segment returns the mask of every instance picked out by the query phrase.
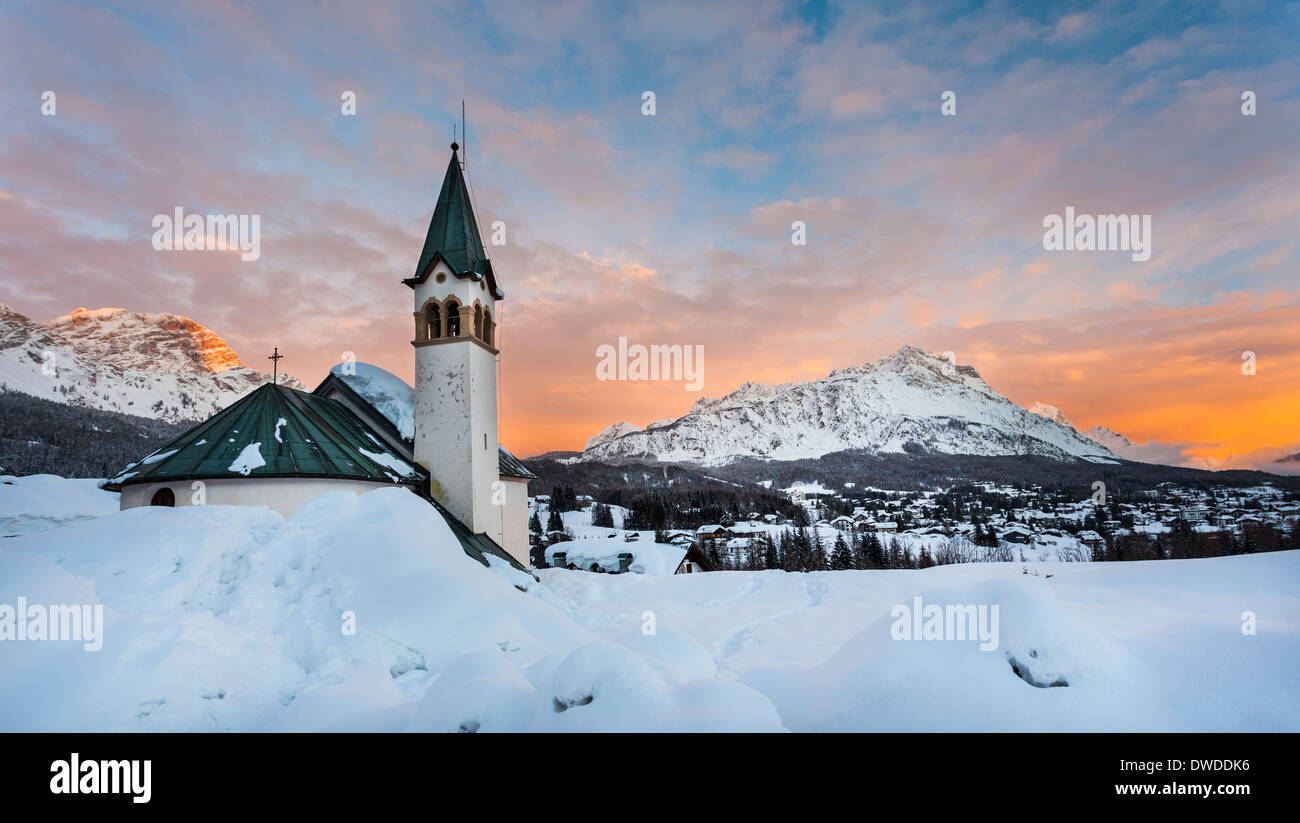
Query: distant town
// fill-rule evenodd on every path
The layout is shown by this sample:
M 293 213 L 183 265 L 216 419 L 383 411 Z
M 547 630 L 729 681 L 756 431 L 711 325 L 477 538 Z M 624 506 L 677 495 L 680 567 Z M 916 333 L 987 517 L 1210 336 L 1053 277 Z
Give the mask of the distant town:
M 773 511 L 738 511 L 716 504 L 675 507 L 653 493 L 627 506 L 605 503 L 562 486 L 530 500 L 530 530 L 534 564 L 609 573 L 686 573 L 706 571 L 780 569 L 792 571 L 926 567 L 967 562 L 1077 562 L 1199 558 L 1300 548 L 1300 494 L 1270 486 L 1200 489 L 1165 482 L 1150 490 L 1107 499 L 1103 488 L 1085 500 L 1070 499 L 1064 492 L 977 482 L 940 491 L 901 491 L 864 487 L 835 491 L 813 482 L 778 490 L 789 504 Z

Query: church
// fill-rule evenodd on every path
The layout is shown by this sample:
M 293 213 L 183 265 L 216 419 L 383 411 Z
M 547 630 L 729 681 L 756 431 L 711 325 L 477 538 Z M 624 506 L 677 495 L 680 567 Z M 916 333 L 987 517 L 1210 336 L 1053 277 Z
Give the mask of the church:
M 414 275 L 401 281 L 413 294 L 415 386 L 370 364 L 350 362 L 337 365 L 311 394 L 268 382 L 110 479 L 103 488 L 120 492 L 120 508 L 222 504 L 266 505 L 286 515 L 322 492 L 343 489 L 358 493 L 399 484 L 422 496 L 440 511 L 467 553 L 486 564 L 490 554 L 521 568 L 529 569 L 528 484 L 536 476 L 499 444 L 497 407 L 498 303 L 505 298 L 482 242 L 455 144 Z

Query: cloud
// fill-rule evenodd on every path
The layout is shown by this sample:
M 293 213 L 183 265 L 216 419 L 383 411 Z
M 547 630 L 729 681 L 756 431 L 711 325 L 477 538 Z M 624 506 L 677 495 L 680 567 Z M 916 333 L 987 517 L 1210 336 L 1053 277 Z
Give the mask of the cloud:
M 595 382 L 595 347 L 623 336 L 638 342 L 705 345 L 707 393 L 722 394 L 749 379 L 776 383 L 882 357 L 906 343 L 955 352 L 1016 401 L 1050 398 L 1075 421 L 1118 429 L 1171 459 L 1222 461 L 1281 447 L 1300 414 L 1296 215 L 1300 60 L 1278 32 L 1229 18 L 1173 22 L 1154 12 L 1093 7 L 1053 20 L 994 3 L 961 15 L 913 4 L 885 12 L 849 4 L 818 20 L 815 9 L 763 1 L 738 18 L 731 3 L 504 5 L 376 5 L 349 10 L 220 4 L 190 12 L 162 2 L 124 11 L 56 5 L 0 11 L 10 47 L 0 54 L 0 190 L 2 301 L 40 319 L 86 304 L 185 314 L 215 329 L 250 363 L 278 344 L 290 372 L 313 384 L 345 351 L 410 378 L 411 293 L 398 282 L 414 267 L 464 97 L 469 109 L 468 172 L 481 224 L 503 221 L 508 242 L 488 249 L 508 296 L 502 305 L 502 439 L 520 454 L 576 446 L 613 420 L 680 416 L 695 399 L 680 386 Z M 181 204 L 188 211 L 263 215 L 263 260 L 244 265 L 219 254 L 154 252 L 149 245 L 150 219 Z M 1084 213 L 1152 214 L 1155 254 L 1141 265 L 1120 254 L 1044 252 L 1041 219 L 1069 205 Z M 455 18 L 457 35 L 430 51 L 426 33 Z M 39 91 L 58 89 L 59 116 L 39 116 Z M 1260 94 L 1258 118 L 1239 115 L 1241 88 Z M 939 114 L 939 93 L 958 91 L 957 117 Z M 357 117 L 339 113 L 340 90 L 357 91 Z M 1258 375 L 1240 375 L 1241 350 L 1259 353 Z M 642 90 L 656 90 L 658 114 L 640 114 Z M 794 220 L 807 224 L 807 246 L 790 244 Z
M 775 158 L 769 154 L 756 151 L 750 148 L 738 146 L 733 146 L 722 149 L 711 150 L 701 155 L 700 162 L 709 165 L 723 166 L 736 171 L 741 171 L 753 169 L 763 169 L 769 166 Z
M 1049 42 L 1076 39 L 1089 29 L 1090 18 L 1087 13 L 1080 12 L 1066 15 L 1058 20 L 1047 39 Z

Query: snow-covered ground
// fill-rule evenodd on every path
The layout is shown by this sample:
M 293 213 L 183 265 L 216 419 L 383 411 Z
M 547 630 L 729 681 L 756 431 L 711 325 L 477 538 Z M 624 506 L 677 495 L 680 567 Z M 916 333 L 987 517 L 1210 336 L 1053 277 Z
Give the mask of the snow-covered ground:
M 52 475 L 36 475 L 22 476 L 0 475 L 0 538 L 9 537 L 52 528 L 72 522 L 100 517 L 118 511 L 119 499 L 117 494 L 100 490 L 97 479 L 66 479 Z
M 1300 552 L 1147 563 L 968 564 L 913 571 L 815 573 L 733 572 L 662 576 L 543 570 L 539 582 L 517 571 L 485 568 L 464 555 L 434 510 L 403 489 L 326 494 L 285 518 L 263 507 L 140 508 L 110 513 L 48 479 L 51 500 L 69 500 L 65 514 L 94 518 L 55 526 L 59 506 L 48 503 L 26 533 L 0 543 L 0 730 L 716 730 L 1041 729 L 1300 730 Z M 891 610 L 920 596 L 925 604 L 998 605 L 997 649 L 982 652 L 976 640 L 895 640 Z M 102 650 L 86 651 L 80 641 L 7 639 L 4 607 L 27 604 L 103 604 Z M 0 511 L 9 518 L 31 488 L 0 483 Z M 1013 672 L 1012 660 L 1028 679 L 1068 686 L 1037 688 Z M 1242 633 L 1244 611 L 1255 615 L 1256 633 Z
M 581 609 L 574 619 L 600 632 L 617 633 L 640 620 L 640 609 L 655 610 L 660 625 L 683 631 L 707 650 L 721 674 L 752 686 L 774 702 L 787 728 L 798 731 L 894 730 L 1300 730 L 1300 708 L 1292 698 L 1300 686 L 1300 552 L 1287 552 L 1202 560 L 1091 564 L 965 564 L 918 571 L 787 573 L 777 571 L 712 573 L 661 579 L 542 570 L 539 575 L 546 586 L 564 593 Z M 969 641 L 894 641 L 891 609 L 918 596 L 927 604 L 999 604 L 999 648 L 987 653 Z M 1034 688 L 1011 672 L 1011 657 L 1044 683 L 1064 678 L 1069 687 Z M 1242 612 L 1256 613 L 1257 635 L 1242 634 Z

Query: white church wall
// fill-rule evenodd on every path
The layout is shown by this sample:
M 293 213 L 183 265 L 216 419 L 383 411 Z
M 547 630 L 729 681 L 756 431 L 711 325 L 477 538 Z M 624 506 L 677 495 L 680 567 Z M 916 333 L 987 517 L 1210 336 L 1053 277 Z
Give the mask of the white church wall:
M 121 491 L 120 510 L 149 505 L 155 493 L 165 486 L 173 491 L 176 507 L 198 505 L 266 505 L 286 517 L 302 504 L 325 492 L 343 490 L 361 494 L 380 488 L 391 488 L 393 483 L 324 478 L 234 478 L 230 479 L 208 479 L 201 481 L 175 481 L 164 483 L 144 483 L 126 486 Z M 193 485 L 202 481 L 202 493 Z
M 473 510 L 475 530 L 488 532 L 499 545 L 503 545 L 503 512 L 493 499 L 493 493 L 500 478 L 499 440 L 497 408 L 496 366 L 494 354 L 474 344 L 456 344 L 470 350 L 468 357 L 470 372 L 470 398 L 472 429 L 471 456 L 474 497 Z
M 501 477 L 505 492 L 505 505 L 502 512 L 502 539 L 498 542 L 506 551 L 526 568 L 531 566 L 528 520 L 528 481 L 521 478 Z
M 468 360 L 470 344 L 446 344 L 416 348 L 415 375 L 415 425 L 413 450 L 415 461 L 431 473 L 431 493 L 459 519 L 472 527 L 472 479 L 470 455 L 471 431 L 468 389 L 470 366 Z

